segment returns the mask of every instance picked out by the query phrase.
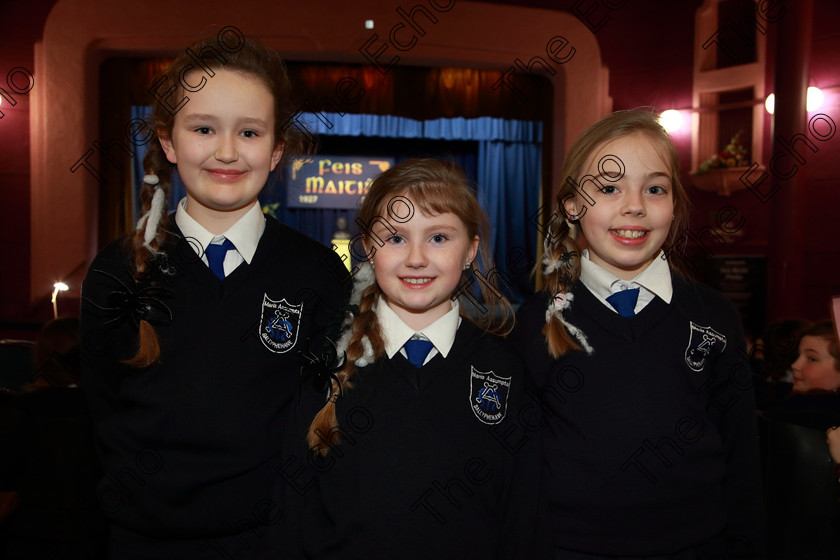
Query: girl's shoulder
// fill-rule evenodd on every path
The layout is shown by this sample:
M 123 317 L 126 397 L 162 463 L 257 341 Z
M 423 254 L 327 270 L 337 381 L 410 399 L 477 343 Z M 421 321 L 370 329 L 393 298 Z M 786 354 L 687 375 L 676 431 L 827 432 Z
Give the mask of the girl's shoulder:
M 89 282 L 93 278 L 102 274 L 93 274 L 97 271 L 119 276 L 131 275 L 131 261 L 134 257 L 131 248 L 130 239 L 124 237 L 111 242 L 103 248 L 102 248 L 93 260 L 88 270 L 85 282 Z
M 509 369 L 519 370 L 522 366 L 522 361 L 510 337 L 505 337 L 489 332 L 484 331 L 468 320 L 462 320 L 456 336 L 456 344 L 464 347 L 466 355 L 472 360 L 484 363 L 494 363 Z
M 130 257 L 132 252 L 131 245 L 133 235 L 125 235 L 112 241 L 103 247 L 97 254 L 94 260 L 95 263 L 98 260 L 126 260 Z
M 710 329 L 727 339 L 738 341 L 743 341 L 742 317 L 732 301 L 712 287 L 682 276 L 678 274 L 673 274 L 673 285 L 674 289 L 672 302 L 691 325 L 692 332 L 700 333 Z M 706 335 L 713 335 L 712 331 L 708 331 Z
M 545 322 L 545 315 L 547 307 L 551 299 L 551 295 L 544 291 L 539 291 L 534 294 L 522 302 L 517 309 L 516 314 L 516 323 L 514 327 L 514 331 L 518 330 L 524 327 L 529 327 L 528 331 L 537 323 L 541 329 Z
M 524 300 L 518 308 L 517 311 L 517 315 L 534 313 L 540 310 L 544 311 L 546 306 L 551 298 L 550 294 L 544 290 L 540 290 L 535 293 Z
M 333 249 L 322 244 L 316 240 L 282 223 L 270 216 L 266 216 L 266 227 L 260 244 L 266 247 L 264 251 L 258 251 L 260 258 L 265 258 L 284 268 L 288 268 L 289 263 L 293 263 L 298 274 L 315 273 L 322 279 L 337 280 L 344 285 L 348 295 L 350 285 L 348 281 L 350 276 L 343 261 Z
M 672 276 L 674 301 L 679 305 L 691 309 L 703 308 L 710 313 L 737 313 L 731 300 L 712 287 L 681 275 L 675 272 Z
M 545 315 L 550 297 L 547 292 L 539 291 L 523 301 L 516 311 L 514 328 L 507 338 L 508 342 L 523 355 L 527 355 L 533 349 L 535 344 L 541 349 L 544 345 L 544 336 L 541 331 L 546 323 Z
M 298 254 L 302 256 L 313 256 L 317 258 L 323 258 L 323 256 L 334 252 L 333 250 L 314 239 L 282 223 L 270 216 L 266 216 L 266 227 L 263 235 L 269 241 L 275 241 L 279 243 L 285 251 Z

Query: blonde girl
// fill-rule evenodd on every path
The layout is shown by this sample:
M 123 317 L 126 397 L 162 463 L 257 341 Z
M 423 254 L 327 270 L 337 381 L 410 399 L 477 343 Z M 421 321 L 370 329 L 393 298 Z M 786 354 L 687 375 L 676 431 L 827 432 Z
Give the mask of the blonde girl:
M 752 392 L 739 316 L 730 302 L 719 294 L 682 276 L 669 265 L 683 248 L 673 246 L 686 227 L 688 199 L 679 179 L 679 157 L 669 137 L 651 112 L 636 110 L 615 112 L 590 127 L 574 142 L 566 158 L 558 198 L 558 216 L 547 238 L 541 272 L 545 289 L 520 307 L 512 340 L 525 359 L 545 409 L 544 453 L 554 559 L 652 558 L 750 558 L 763 554 L 761 487 Z

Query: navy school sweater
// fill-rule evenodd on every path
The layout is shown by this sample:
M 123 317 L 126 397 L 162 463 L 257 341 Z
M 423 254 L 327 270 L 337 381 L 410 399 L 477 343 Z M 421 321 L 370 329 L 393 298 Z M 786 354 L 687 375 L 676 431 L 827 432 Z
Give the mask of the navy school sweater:
M 137 327 L 114 308 L 127 286 L 134 290 L 123 241 L 105 247 L 92 263 L 82 289 L 83 379 L 100 446 L 104 476 L 99 486 L 100 506 L 113 523 L 134 534 L 161 539 L 206 539 L 249 532 L 249 539 L 284 516 L 283 505 L 273 489 L 281 461 L 280 450 L 291 404 L 298 393 L 300 370 L 299 351 L 316 344 L 339 323 L 349 287 L 346 270 L 332 251 L 269 217 L 251 264 L 243 263 L 222 281 L 216 278 L 180 234 L 175 224 L 164 249 L 173 275 L 161 278 L 157 285 L 167 291 L 144 291 L 154 320 L 164 322 L 156 327 L 162 346 L 160 362 L 146 369 L 135 369 L 120 362 L 136 353 Z
M 554 546 L 595 555 L 654 556 L 695 549 L 704 554 L 735 554 L 739 558 L 761 557 L 764 552 L 763 513 L 754 403 L 739 316 L 730 302 L 711 289 L 673 274 L 673 299 L 669 305 L 657 297 L 633 318 L 623 318 L 606 307 L 579 281 L 573 289 L 574 301 L 563 317 L 585 333 L 595 353 L 573 352 L 556 361 L 550 357 L 542 331 L 549 296 L 541 292 L 521 306 L 511 340 L 524 357 L 540 397 L 546 420 L 543 441 Z
M 384 358 L 356 373 L 353 388 L 337 401 L 337 416 L 344 439 L 322 459 L 309 456 L 287 470 L 289 481 L 300 490 L 307 511 L 302 521 L 307 551 L 311 558 L 371 559 L 542 558 L 533 551 L 541 480 L 535 405 L 526 400 L 523 365 L 504 340 L 485 334 L 466 319 L 461 323 L 449 356 L 437 355 L 418 371 L 399 353 L 391 359 Z M 307 430 L 314 413 L 303 415 L 300 430 Z M 323 395 L 318 395 L 318 407 L 323 404 Z

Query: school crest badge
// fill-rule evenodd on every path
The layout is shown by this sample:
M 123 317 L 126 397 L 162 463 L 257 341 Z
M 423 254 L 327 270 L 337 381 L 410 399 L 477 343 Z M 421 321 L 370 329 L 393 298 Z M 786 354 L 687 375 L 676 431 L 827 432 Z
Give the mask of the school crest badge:
M 475 416 L 482 422 L 486 424 L 497 424 L 505 417 L 507 408 L 511 377 L 505 378 L 496 375 L 493 371 L 485 372 L 478 371 L 475 367 L 471 365 L 469 404 Z
M 291 349 L 296 344 L 303 304 L 290 305 L 285 298 L 279 301 L 274 301 L 264 294 L 259 327 L 259 337 L 266 348 L 275 353 L 284 353 Z
M 695 372 L 700 372 L 704 368 L 706 359 L 712 356 L 722 353 L 725 348 L 727 340 L 725 336 L 708 326 L 703 326 L 690 322 L 690 334 L 688 344 L 685 353 L 685 360 L 687 365 Z

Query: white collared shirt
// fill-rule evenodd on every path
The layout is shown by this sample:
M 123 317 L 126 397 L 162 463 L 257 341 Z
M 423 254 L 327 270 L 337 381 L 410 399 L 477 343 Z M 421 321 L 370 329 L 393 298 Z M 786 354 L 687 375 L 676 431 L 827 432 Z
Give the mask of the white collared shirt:
M 423 339 L 428 340 L 432 343 L 433 347 L 424 361 L 424 365 L 439 353 L 446 359 L 453 344 L 461 319 L 459 312 L 459 305 L 457 301 L 451 301 L 451 310 L 430 325 L 418 332 L 407 325 L 388 305 L 381 297 L 377 301 L 375 311 L 384 336 L 385 352 L 390 360 L 399 351 L 404 357 L 408 357 L 403 347 L 409 339 Z
M 258 201 L 232 226 L 224 233 L 217 236 L 208 231 L 186 212 L 187 200 L 185 196 L 177 205 L 175 220 L 185 238 L 196 240 L 190 244 L 205 264 L 210 266 L 203 250 L 210 244 L 221 244 L 228 238 L 237 249 L 227 251 L 223 265 L 226 277 L 234 270 L 243 262 L 250 264 L 265 228 L 265 218 Z
M 638 299 L 633 312 L 638 313 L 657 295 L 668 304 L 672 300 L 673 290 L 671 272 L 666 259 L 662 258 L 661 250 L 647 267 L 630 282 L 621 279 L 590 260 L 588 248 L 582 252 L 580 280 L 604 305 L 612 311 L 617 313 L 614 307 L 607 302 L 606 298 L 619 291 L 627 289 L 640 288 Z

